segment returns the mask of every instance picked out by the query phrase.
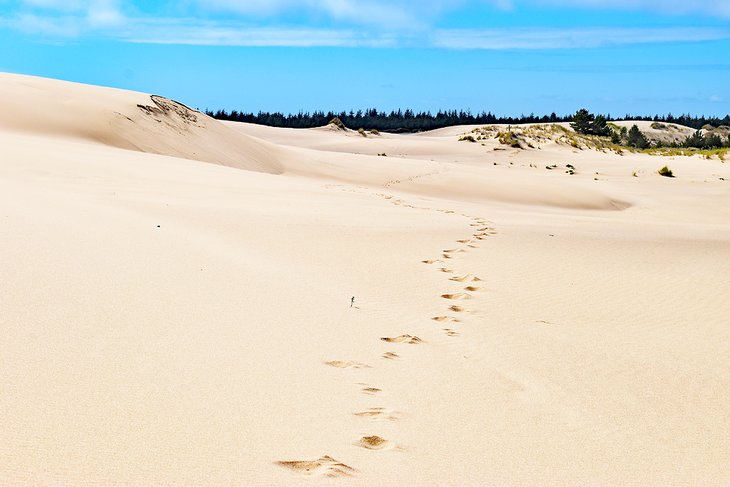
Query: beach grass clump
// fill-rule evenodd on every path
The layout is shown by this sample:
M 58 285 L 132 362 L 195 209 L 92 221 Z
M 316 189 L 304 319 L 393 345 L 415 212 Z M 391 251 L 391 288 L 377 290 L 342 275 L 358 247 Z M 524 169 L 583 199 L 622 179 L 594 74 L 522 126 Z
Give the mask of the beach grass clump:
M 335 117 L 330 120 L 329 124 L 334 126 L 341 130 L 346 130 L 346 127 L 339 117 Z
M 661 176 L 672 178 L 674 177 L 672 170 L 666 166 L 664 166 L 658 170 L 658 174 Z
M 476 139 L 471 135 L 465 135 L 461 137 L 460 136 L 459 141 L 466 141 L 474 143 L 476 143 Z
M 513 148 L 521 148 L 520 142 L 518 138 L 513 131 L 508 131 L 506 132 L 499 132 L 497 135 L 499 142 L 504 145 L 507 145 Z

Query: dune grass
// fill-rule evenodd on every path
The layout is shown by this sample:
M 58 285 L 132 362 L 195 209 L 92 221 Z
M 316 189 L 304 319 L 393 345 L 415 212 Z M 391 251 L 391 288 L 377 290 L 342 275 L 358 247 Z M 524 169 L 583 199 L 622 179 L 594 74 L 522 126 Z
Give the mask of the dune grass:
M 690 157 L 695 155 L 699 155 L 703 156 L 707 159 L 711 159 L 717 157 L 719 160 L 724 162 L 730 152 L 730 148 L 712 149 L 682 148 L 651 148 L 640 151 L 649 155 L 662 156 L 681 156 Z

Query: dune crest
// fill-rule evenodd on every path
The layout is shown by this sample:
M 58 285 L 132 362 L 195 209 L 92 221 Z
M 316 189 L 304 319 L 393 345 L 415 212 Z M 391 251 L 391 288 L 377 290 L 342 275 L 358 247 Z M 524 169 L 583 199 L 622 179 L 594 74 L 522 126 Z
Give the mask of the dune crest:
M 0 130 L 45 135 L 102 144 L 118 148 L 201 161 L 254 171 L 277 174 L 283 171 L 275 148 L 243 134 L 237 133 L 222 123 L 180 103 L 160 96 L 27 76 L 0 73 Z

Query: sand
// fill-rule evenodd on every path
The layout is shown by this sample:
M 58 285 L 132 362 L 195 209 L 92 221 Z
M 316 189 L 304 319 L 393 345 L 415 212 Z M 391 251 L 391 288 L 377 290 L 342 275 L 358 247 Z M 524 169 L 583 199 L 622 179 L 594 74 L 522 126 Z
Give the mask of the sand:
M 548 139 L 532 150 L 506 149 L 493 139 L 476 144 L 457 140 L 475 127 L 457 127 L 421 134 L 368 136 L 326 129 L 299 131 L 217 122 L 174 102 L 144 94 L 15 75 L 0 75 L 0 327 L 0 485 L 726 485 L 730 483 L 730 299 L 730 165 L 697 157 L 663 157 L 573 148 Z M 664 164 L 674 169 L 673 180 L 655 173 Z

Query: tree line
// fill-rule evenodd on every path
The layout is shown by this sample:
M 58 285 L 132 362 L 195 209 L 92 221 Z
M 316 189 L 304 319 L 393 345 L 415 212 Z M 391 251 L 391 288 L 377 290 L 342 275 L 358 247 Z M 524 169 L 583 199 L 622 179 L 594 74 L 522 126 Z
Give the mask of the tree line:
M 336 117 L 351 129 L 379 130 L 390 132 L 419 132 L 458 125 L 489 124 L 552 123 L 567 122 L 571 120 L 571 116 L 559 116 L 554 113 L 543 116 L 532 115 L 516 117 L 499 117 L 489 112 L 484 112 L 475 115 L 467 111 L 439 111 L 435 115 L 430 112 L 415 112 L 409 109 L 384 112 L 373 109 L 346 112 L 320 111 L 284 115 L 279 112 L 259 112 L 255 114 L 234 110 L 230 112 L 223 110 L 214 111 L 206 110 L 206 114 L 217 119 L 288 128 L 314 128 L 326 125 Z
M 434 114 L 429 111 L 423 112 L 415 112 L 409 109 L 387 112 L 371 109 L 345 112 L 321 111 L 286 114 L 278 112 L 262 112 L 254 113 L 235 110 L 229 112 L 225 110 L 206 110 L 206 114 L 217 119 L 286 128 L 312 128 L 327 125 L 333 118 L 338 118 L 348 127 L 354 129 L 377 130 L 389 132 L 418 132 L 459 125 L 522 124 L 573 122 L 575 115 L 558 115 L 554 112 L 549 115 L 538 116 L 534 114 L 511 117 L 498 116 L 488 112 L 473 114 L 468 111 L 458 110 L 441 110 Z M 722 118 L 716 117 L 694 116 L 687 114 L 677 116 L 671 115 L 636 116 L 627 114 L 620 120 L 647 121 L 673 123 L 699 129 L 708 124 L 715 126 L 730 125 L 730 114 Z M 606 121 L 619 120 L 608 114 L 596 116 Z

